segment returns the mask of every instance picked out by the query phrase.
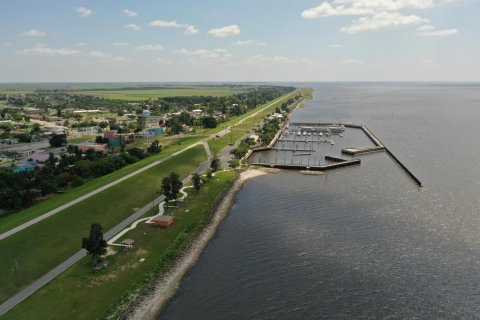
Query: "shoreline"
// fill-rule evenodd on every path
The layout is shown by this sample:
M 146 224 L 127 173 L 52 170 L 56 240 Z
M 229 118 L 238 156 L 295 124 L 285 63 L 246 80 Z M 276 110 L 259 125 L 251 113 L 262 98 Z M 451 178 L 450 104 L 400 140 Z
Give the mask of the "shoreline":
M 124 315 L 121 319 L 132 319 L 137 320 L 156 319 L 164 307 L 177 292 L 185 275 L 194 267 L 206 247 L 210 241 L 215 235 L 217 230 L 221 223 L 229 214 L 237 193 L 243 186 L 246 181 L 255 177 L 267 174 L 270 171 L 259 169 L 247 169 L 239 174 L 216 208 L 208 224 L 192 241 L 180 258 L 160 277 L 156 281 L 152 286 L 152 290 L 147 289 L 147 293 L 139 298 L 130 309 Z

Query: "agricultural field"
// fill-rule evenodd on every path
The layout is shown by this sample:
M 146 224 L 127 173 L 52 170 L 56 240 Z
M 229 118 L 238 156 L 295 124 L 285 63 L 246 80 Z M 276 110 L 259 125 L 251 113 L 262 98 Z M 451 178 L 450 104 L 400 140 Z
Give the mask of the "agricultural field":
M 91 257 L 85 257 L 78 263 L 4 315 L 2 319 L 90 319 L 105 318 L 109 316 L 108 311 L 114 309 L 123 298 L 135 296 L 146 284 L 150 282 L 169 266 L 185 245 L 203 225 L 228 186 L 234 179 L 236 175 L 233 171 L 216 173 L 214 178 L 207 180 L 198 194 L 192 189 L 187 189 L 189 196 L 178 208 L 167 208 L 167 214 L 176 217 L 173 225 L 166 230 L 142 223 L 119 240 L 130 238 L 135 240 L 135 247 L 129 251 L 114 248 L 116 252 L 106 258 L 108 268 L 97 273 L 91 271 L 92 266 Z M 156 215 L 157 210 L 152 210 L 144 216 Z
M 81 248 L 81 239 L 88 234 L 91 223 L 96 222 L 101 224 L 106 231 L 122 221 L 150 201 L 161 194 L 161 179 L 173 171 L 177 172 L 182 179 L 187 176 L 202 162 L 208 160 L 203 146 L 197 146 L 130 178 L 125 181 L 99 193 L 55 215 L 9 237 L 0 241 L 0 251 L 2 255 L 0 262 L 0 270 L 6 271 L 0 274 L 0 302 L 5 300 L 44 274 L 76 252 Z
M 37 92 L 45 92 L 51 90 L 58 90 L 65 93 L 81 95 L 86 95 L 109 99 L 118 100 L 140 101 L 148 99 L 153 99 L 165 97 L 182 96 L 214 96 L 218 97 L 232 95 L 232 94 L 245 92 L 250 88 L 243 86 L 186 86 L 175 86 L 171 85 L 159 86 L 148 86 L 134 85 L 126 87 L 119 84 L 115 85 L 101 84 L 82 84 L 68 86 L 64 84 L 36 84 L 34 85 L 0 85 L 0 94 L 17 95 L 22 95 Z
M 141 101 L 143 100 L 160 98 L 164 97 L 185 96 L 216 96 L 216 97 L 232 95 L 232 94 L 245 92 L 246 88 L 222 87 L 180 87 L 178 88 L 157 88 L 151 89 L 147 88 L 143 89 L 98 90 L 86 91 L 70 91 L 71 94 L 79 94 L 93 96 L 110 99 L 119 100 Z

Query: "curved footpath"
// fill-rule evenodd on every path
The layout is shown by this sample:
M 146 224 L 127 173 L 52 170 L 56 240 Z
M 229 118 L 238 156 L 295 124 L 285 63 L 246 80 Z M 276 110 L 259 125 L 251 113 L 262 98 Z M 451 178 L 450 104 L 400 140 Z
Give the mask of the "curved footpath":
M 218 206 L 209 224 L 203 229 L 183 255 L 169 269 L 157 282 L 153 284 L 151 290 L 145 295 L 137 301 L 130 311 L 123 315 L 120 319 L 133 319 L 137 320 L 152 319 L 156 319 L 158 315 L 167 302 L 173 297 L 181 283 L 183 278 L 199 259 L 203 251 L 209 242 L 214 236 L 220 224 L 230 211 L 231 206 L 234 202 L 236 194 L 247 180 L 267 173 L 267 170 L 257 169 L 250 169 L 241 173 L 239 178 L 237 178 Z

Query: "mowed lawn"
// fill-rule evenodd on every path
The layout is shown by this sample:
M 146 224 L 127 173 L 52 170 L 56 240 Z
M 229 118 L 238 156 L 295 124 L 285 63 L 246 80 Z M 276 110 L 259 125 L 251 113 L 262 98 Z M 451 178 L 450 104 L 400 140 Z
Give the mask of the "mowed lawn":
M 16 213 L 0 218 L 0 234 L 45 213 L 88 193 L 118 179 L 139 169 L 174 153 L 196 142 L 200 141 L 203 137 L 187 137 L 169 141 L 170 145 L 160 153 L 125 167 L 110 174 L 88 181 L 83 185 L 70 190 L 63 194 L 57 195 L 36 205 Z
M 189 196 L 183 204 L 177 209 L 167 209 L 167 214 L 175 216 L 175 223 L 166 230 L 142 223 L 123 237 L 135 239 L 135 247 L 131 250 L 126 252 L 116 247 L 117 253 L 107 257 L 108 268 L 94 275 L 91 270 L 91 257 L 85 257 L 78 263 L 4 315 L 2 319 L 91 319 L 106 318 L 111 314 L 105 314 L 116 306 L 120 300 L 136 292 L 157 277 L 175 257 L 166 254 L 166 250 L 179 235 L 186 239 L 202 226 L 218 201 L 223 195 L 226 188 L 236 176 L 234 171 L 219 173 L 214 177 L 206 182 L 198 195 L 193 189 L 188 189 Z M 151 211 L 146 215 L 152 215 L 156 213 Z M 142 263 L 139 259 L 145 259 Z
M 130 178 L 94 196 L 71 207 L 12 236 L 0 241 L 0 271 L 0 303 L 5 300 L 62 262 L 80 249 L 82 237 L 88 235 L 91 223 L 97 222 L 103 225 L 105 232 L 142 207 L 161 193 L 160 180 L 174 170 L 183 178 L 190 174 L 201 162 L 207 160 L 206 154 L 203 146 L 196 146 L 164 162 Z
M 246 92 L 247 88 L 218 87 L 212 86 L 214 87 L 184 87 L 172 88 L 132 89 L 124 90 L 126 89 L 112 90 L 101 90 L 71 91 L 70 94 L 74 94 L 87 95 L 110 99 L 127 100 L 145 100 L 151 98 L 155 99 L 156 98 L 182 96 L 216 96 L 214 97 L 226 96 L 238 93 Z

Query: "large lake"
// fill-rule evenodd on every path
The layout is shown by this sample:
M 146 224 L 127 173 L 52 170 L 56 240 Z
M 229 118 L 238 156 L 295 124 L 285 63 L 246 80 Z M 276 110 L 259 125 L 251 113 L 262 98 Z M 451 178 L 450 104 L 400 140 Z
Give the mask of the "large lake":
M 308 121 L 357 123 L 367 125 L 419 178 L 425 187 L 419 189 L 403 171 L 384 153 L 361 156 L 362 165 L 333 171 L 324 176 L 309 176 L 287 171 L 258 177 L 248 182 L 240 192 L 230 213 L 192 271 L 184 280 L 178 293 L 159 317 L 163 319 L 464 319 L 480 319 L 480 84 L 307 84 L 315 88 L 314 98 L 292 115 L 293 121 Z

